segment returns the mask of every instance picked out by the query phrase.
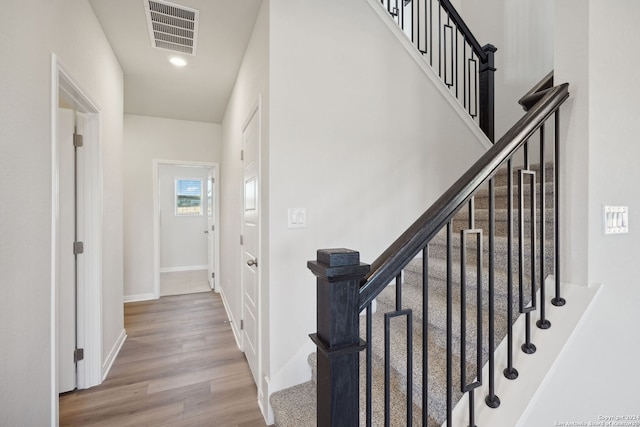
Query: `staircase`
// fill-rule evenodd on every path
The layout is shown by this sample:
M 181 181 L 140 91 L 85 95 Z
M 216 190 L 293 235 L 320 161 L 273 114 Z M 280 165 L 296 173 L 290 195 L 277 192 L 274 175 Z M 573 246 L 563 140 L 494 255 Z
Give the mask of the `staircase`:
M 447 344 L 447 238 L 444 229 L 434 237 L 429 246 L 428 314 L 424 334 L 423 289 L 422 283 L 423 257 L 414 258 L 404 269 L 402 276 L 402 308 L 412 310 L 412 358 L 413 362 L 412 395 L 412 417 L 414 425 L 422 425 L 423 391 L 422 357 L 423 351 L 423 336 L 427 334 L 428 382 L 426 403 L 428 410 L 427 423 L 429 427 L 442 425 L 447 419 L 447 369 L 446 364 Z M 494 178 L 495 188 L 494 292 L 496 301 L 494 322 L 494 348 L 506 337 L 509 324 L 513 324 L 517 318 L 514 314 L 508 322 L 508 264 L 509 231 L 507 213 L 509 194 L 507 171 L 504 167 Z M 397 291 L 396 284 L 387 287 L 376 297 L 377 309 L 372 315 L 372 425 L 384 425 L 384 363 L 385 358 L 384 315 L 396 311 Z M 274 393 L 271 399 L 277 427 L 316 426 L 316 352 L 308 356 L 313 375 L 311 381 Z M 391 347 L 389 357 L 391 366 L 390 425 L 407 425 L 406 394 L 407 374 L 407 326 L 404 317 L 390 322 Z M 454 349 L 453 366 L 460 366 L 462 296 L 459 270 L 454 268 L 453 285 L 453 312 L 452 345 Z M 477 319 L 477 262 L 474 245 L 467 245 L 467 249 L 474 249 L 471 254 L 467 251 L 467 269 L 469 273 L 466 280 L 465 311 L 467 319 Z M 474 225 L 486 236 L 489 232 L 489 192 L 486 187 L 479 190 L 474 197 Z M 469 227 L 469 209 L 462 209 L 453 219 L 452 259 L 454 265 L 460 265 L 461 240 L 460 231 Z M 535 215 L 545 220 L 545 230 L 552 230 L 545 234 L 545 272 L 553 272 L 553 204 L 547 203 L 544 216 Z M 475 378 L 477 374 L 477 329 L 473 325 L 464 338 L 466 349 L 465 362 L 468 378 Z M 481 261 L 482 295 L 486 295 L 489 278 L 489 250 L 487 240 L 483 240 Z M 529 215 L 524 220 L 524 270 L 532 264 Z M 545 169 L 544 197 L 546 201 L 553 200 L 553 164 L 546 164 Z M 515 257 L 518 238 L 512 240 L 512 288 L 519 283 L 518 261 Z M 489 330 L 488 299 L 484 296 L 481 303 L 482 330 L 484 335 Z M 360 378 L 360 425 L 365 425 L 365 379 Z M 513 173 L 511 197 L 515 205 L 519 199 L 517 168 Z M 525 211 L 529 209 L 531 186 L 526 184 L 522 190 Z M 485 337 L 480 352 L 483 366 L 488 360 L 489 352 L 488 342 Z M 511 218 L 513 235 L 518 237 L 519 219 L 515 216 Z M 517 294 L 512 300 L 512 313 L 519 313 L 519 300 Z M 454 387 L 452 399 L 455 403 L 463 396 L 458 387 Z M 535 186 L 536 205 L 540 206 L 540 180 Z M 524 293 L 523 306 L 531 302 L 531 289 Z M 453 370 L 454 385 L 461 381 L 458 370 Z M 531 283 L 530 270 L 523 273 L 525 283 Z M 363 377 L 366 367 L 362 353 L 360 373 Z M 362 338 L 366 337 L 365 322 L 360 325 Z M 535 255 L 538 266 L 541 252 L 539 247 Z M 540 164 L 528 168 L 539 173 Z M 538 237 L 541 226 L 539 220 L 536 226 Z
M 319 350 L 309 356 L 312 380 L 270 395 L 276 424 L 281 427 L 320 426 L 392 425 L 453 426 L 453 408 L 462 398 L 468 398 L 468 420 L 459 425 L 475 425 L 476 392 L 488 385 L 484 404 L 495 409 L 505 400 L 518 396 L 499 396 L 495 386 L 497 375 L 514 381 L 519 375 L 513 364 L 514 336 L 525 335 L 520 350 L 529 355 L 537 350 L 531 338 L 531 327 L 550 328 L 546 313 L 545 279 L 552 274 L 555 279 L 554 305 L 561 306 L 565 303 L 560 295 L 558 226 L 559 186 L 559 108 L 569 95 L 567 83 L 554 87 L 551 73 L 520 100 L 527 113 L 377 259 L 370 265 L 360 263 L 359 252 L 346 249 L 318 249 L 318 258 L 307 265 L 317 277 L 317 334 L 310 335 Z M 493 142 L 493 45 L 481 46 L 448 0 L 378 0 L 481 129 Z M 496 367 L 495 348 L 506 340 L 505 366 Z M 524 333 L 515 334 L 513 324 L 523 314 Z

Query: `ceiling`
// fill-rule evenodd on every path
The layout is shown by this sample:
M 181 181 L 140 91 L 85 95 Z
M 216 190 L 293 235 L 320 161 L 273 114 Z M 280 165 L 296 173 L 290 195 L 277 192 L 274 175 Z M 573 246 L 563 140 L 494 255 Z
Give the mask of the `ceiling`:
M 96 15 L 122 67 L 124 74 L 124 113 L 214 123 L 221 123 L 242 59 L 263 0 L 174 0 L 175 4 L 199 10 L 199 23 L 196 56 L 177 54 L 173 52 L 154 48 L 151 43 L 143 0 L 88 0 Z M 168 62 L 170 56 L 181 56 L 189 62 L 184 68 L 177 68 Z

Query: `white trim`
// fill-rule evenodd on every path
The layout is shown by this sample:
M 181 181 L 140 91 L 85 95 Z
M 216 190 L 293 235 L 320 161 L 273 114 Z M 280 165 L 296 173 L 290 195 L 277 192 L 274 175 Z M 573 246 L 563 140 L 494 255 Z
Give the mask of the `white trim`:
M 480 143 L 488 150 L 493 144 L 482 131 L 479 126 L 466 111 L 459 101 L 449 90 L 444 83 L 416 48 L 378 0 L 366 0 L 369 4 L 387 26 L 393 35 L 398 39 L 402 46 L 425 74 L 434 84 L 445 100 L 449 103 L 462 119 L 467 126 L 477 138 Z
M 50 395 L 51 399 L 50 403 L 51 407 L 51 427 L 58 427 L 59 419 L 58 376 L 58 345 L 57 341 L 58 321 L 57 313 L 58 299 L 57 274 L 57 248 L 59 213 L 58 186 L 59 173 L 58 166 L 58 160 L 57 137 L 58 130 L 57 121 L 57 111 L 59 103 L 58 94 L 58 68 L 56 54 L 51 54 L 51 130 L 52 134 L 51 153 L 52 162 L 51 167 L 52 174 L 51 181 L 51 204 L 52 208 L 51 223 L 51 288 L 50 333 L 51 365 L 50 369 L 51 373 Z
M 225 311 L 229 320 L 235 341 L 237 346 L 239 350 L 242 350 L 241 343 L 241 334 L 239 334 L 237 328 L 235 327 L 236 323 L 231 310 L 229 309 L 229 305 L 222 287 L 219 292 L 222 300 Z
M 176 272 L 191 271 L 208 270 L 208 265 L 198 265 L 194 266 L 172 267 L 160 268 L 160 273 Z
M 51 282 L 51 426 L 57 426 L 59 409 L 58 388 L 58 324 L 57 320 L 58 308 L 58 283 L 57 260 L 59 204 L 59 164 L 57 127 L 60 96 L 67 100 L 82 117 L 79 117 L 78 130 L 83 133 L 85 142 L 83 150 L 84 172 L 83 178 L 84 184 L 83 199 L 84 223 L 81 230 L 84 235 L 85 252 L 79 273 L 84 284 L 78 293 L 78 303 L 77 334 L 78 346 L 85 349 L 85 359 L 77 364 L 78 373 L 77 380 L 78 388 L 87 388 L 101 383 L 102 331 L 102 224 L 102 165 L 100 149 L 100 110 L 76 83 L 56 54 L 52 53 L 51 58 L 51 133 L 52 167 Z
M 126 331 L 124 328 L 116 341 L 112 349 L 106 359 L 103 365 L 102 370 L 102 382 L 106 379 L 116 359 L 116 358 L 120 351 L 127 337 Z
M 152 171 L 153 177 L 153 196 L 154 214 L 153 218 L 154 236 L 154 250 L 153 254 L 154 260 L 154 276 L 153 274 L 154 288 L 153 299 L 158 299 L 160 296 L 160 221 L 158 174 L 158 169 L 161 164 L 169 165 L 186 166 L 207 167 L 213 169 L 215 192 L 216 194 L 220 194 L 219 189 L 219 171 L 220 167 L 218 162 L 204 162 L 180 160 L 153 159 L 153 167 Z M 220 238 L 219 233 L 220 226 L 217 223 L 214 231 L 215 246 L 218 247 Z M 215 271 L 218 272 L 220 264 L 219 255 L 219 251 L 216 250 L 214 256 L 214 263 Z M 216 201 L 216 218 L 219 218 L 220 201 Z M 207 269 L 206 265 L 203 269 Z
M 262 202 L 263 194 L 262 159 L 262 94 L 259 94 L 254 105 L 250 110 L 241 128 L 242 140 L 242 150 L 244 150 L 244 133 L 255 116 L 258 120 L 257 175 L 259 179 L 258 190 L 258 218 L 257 222 L 259 227 L 258 233 L 257 252 L 256 256 L 258 260 L 262 260 L 262 234 L 265 229 L 263 222 L 264 215 L 262 211 L 264 206 Z M 264 328 L 262 316 L 264 300 L 263 282 L 262 277 L 264 271 L 264 263 L 260 261 L 257 275 L 258 285 L 257 311 L 256 316 L 258 324 L 257 339 L 257 366 L 258 370 L 257 374 L 258 382 L 256 385 L 258 393 L 258 403 L 264 417 L 265 414 L 264 409 L 269 407 L 268 396 L 264 389 L 263 362 L 263 330 Z M 242 184 L 240 188 L 242 192 L 241 227 L 241 233 L 244 235 L 244 159 L 242 162 Z M 242 284 L 243 282 L 243 249 L 241 244 L 238 255 L 240 258 L 240 278 Z M 245 317 L 244 288 L 241 284 L 241 315 L 244 320 Z M 240 349 L 244 352 L 244 334 L 240 330 Z
M 129 295 L 125 295 L 123 298 L 123 302 L 126 303 L 144 301 L 155 300 L 159 298 L 153 293 L 147 293 L 145 294 Z

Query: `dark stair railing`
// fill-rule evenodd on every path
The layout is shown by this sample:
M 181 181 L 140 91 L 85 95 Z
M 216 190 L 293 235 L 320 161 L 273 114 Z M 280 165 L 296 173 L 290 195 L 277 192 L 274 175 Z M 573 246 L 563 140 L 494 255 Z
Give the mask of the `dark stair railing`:
M 501 404 L 494 387 L 496 373 L 494 357 L 495 333 L 494 329 L 496 301 L 506 305 L 508 350 L 507 365 L 502 372 L 506 378 L 514 379 L 519 375 L 514 366 L 512 353 L 514 308 L 526 316 L 524 353 L 536 351 L 530 336 L 530 315 L 540 307 L 539 328 L 551 326 L 545 318 L 546 297 L 537 298 L 536 289 L 543 291 L 547 272 L 545 246 L 547 237 L 545 227 L 545 164 L 551 162 L 554 176 L 553 201 L 547 205 L 554 208 L 553 227 L 554 253 L 552 267 L 556 282 L 554 305 L 563 305 L 559 277 L 559 224 L 557 212 L 559 201 L 559 108 L 569 96 L 568 83 L 552 87 L 545 83 L 536 90 L 545 92 L 541 97 L 531 93 L 523 98 L 538 98 L 521 119 L 387 249 L 370 265 L 360 263 L 358 252 L 346 249 L 318 250 L 317 260 L 308 262 L 308 267 L 317 277 L 317 333 L 310 336 L 318 347 L 317 372 L 317 426 L 356 426 L 360 424 L 359 410 L 364 411 L 367 426 L 372 425 L 372 301 L 390 284 L 395 283 L 395 310 L 385 314 L 386 330 L 392 317 L 406 317 L 406 383 L 402 388 L 406 394 L 406 425 L 413 425 L 414 390 L 420 388 L 423 427 L 433 422 L 429 404 L 430 367 L 434 357 L 446 357 L 446 417 L 447 425 L 452 427 L 452 413 L 455 402 L 466 393 L 469 398 L 469 426 L 475 426 L 474 391 L 483 384 L 482 371 L 483 360 L 487 359 L 489 392 L 485 400 L 487 405 L 494 408 Z M 428 304 L 430 279 L 429 251 L 431 242 L 442 230 L 446 235 L 446 338 L 446 354 L 429 354 Z M 497 172 L 506 168 L 507 190 L 507 301 L 498 301 L 495 294 L 495 181 Z M 413 358 L 413 312 L 403 304 L 401 273 L 410 261 L 421 253 L 423 258 L 422 277 L 422 354 L 419 362 Z M 475 253 L 477 314 L 476 319 L 467 319 L 465 289 L 468 284 L 466 240 Z M 488 232 L 474 225 L 474 194 L 488 185 Z M 461 318 L 455 322 L 462 326 L 460 352 L 454 351 L 453 330 L 454 273 L 460 282 Z M 469 213 L 460 232 L 461 251 L 459 272 L 454 270 L 453 251 L 454 217 L 459 213 Z M 385 341 L 385 425 L 390 425 L 389 371 L 389 342 Z M 366 350 L 365 407 L 360 408 L 360 353 Z M 482 249 L 485 232 L 488 236 L 488 280 L 486 286 L 482 283 Z M 482 303 L 486 297 L 488 305 L 488 339 L 484 342 Z M 422 384 L 413 384 L 413 366 L 422 362 Z M 366 311 L 365 340 L 361 339 L 359 313 Z M 467 347 L 477 339 L 476 357 L 466 358 Z M 515 208 L 513 184 L 514 171 L 519 183 Z M 549 161 L 545 147 L 551 140 L 553 157 Z M 531 251 L 528 265 L 524 265 L 524 250 Z M 535 152 L 531 146 L 539 137 L 540 152 Z M 467 332 L 475 328 L 476 338 L 468 341 Z M 454 368 L 454 355 L 461 360 L 459 371 Z M 539 167 L 533 167 L 532 158 L 539 154 Z M 454 387 L 454 376 L 458 378 L 459 387 Z M 523 189 L 529 180 L 529 194 Z M 536 199 L 543 207 L 538 212 Z M 525 239 L 531 248 L 525 250 Z M 516 288 L 517 304 L 512 288 Z
M 383 6 L 454 95 L 491 141 L 495 141 L 494 128 L 494 54 L 497 49 L 491 44 L 481 45 L 449 0 L 379 0 Z

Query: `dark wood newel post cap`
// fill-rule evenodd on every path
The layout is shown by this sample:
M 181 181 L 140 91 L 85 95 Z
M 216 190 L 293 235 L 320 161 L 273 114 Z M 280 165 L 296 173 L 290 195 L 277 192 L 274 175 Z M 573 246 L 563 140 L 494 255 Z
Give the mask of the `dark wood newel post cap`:
M 369 264 L 360 263 L 360 252 L 343 248 L 335 248 L 333 249 L 323 249 L 317 250 L 317 261 L 308 261 L 307 266 L 317 277 L 325 279 L 330 282 L 341 281 L 357 278 L 363 278 L 370 270 Z

